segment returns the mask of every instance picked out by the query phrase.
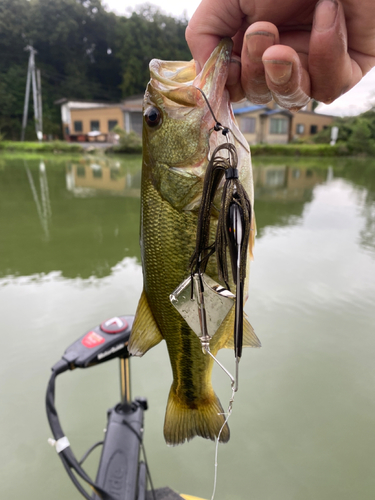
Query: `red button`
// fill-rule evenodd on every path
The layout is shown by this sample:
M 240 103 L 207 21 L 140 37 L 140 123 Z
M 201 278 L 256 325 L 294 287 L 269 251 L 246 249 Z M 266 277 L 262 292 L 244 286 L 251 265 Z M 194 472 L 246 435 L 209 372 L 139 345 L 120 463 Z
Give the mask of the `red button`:
M 87 333 L 83 339 L 81 341 L 84 346 L 88 348 L 93 348 L 105 342 L 105 339 L 99 334 L 94 331 L 90 331 L 92 332 Z

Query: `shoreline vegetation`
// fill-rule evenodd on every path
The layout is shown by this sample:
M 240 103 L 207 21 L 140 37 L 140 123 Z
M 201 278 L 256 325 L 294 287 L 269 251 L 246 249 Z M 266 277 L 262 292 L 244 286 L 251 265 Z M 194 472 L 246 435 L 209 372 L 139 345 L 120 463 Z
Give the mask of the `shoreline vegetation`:
M 0 141 L 0 154 L 5 153 L 31 153 L 76 154 L 142 154 L 142 149 L 141 145 L 128 147 L 124 145 L 110 146 L 106 148 L 102 146 L 96 146 L 94 143 L 88 147 L 84 147 L 78 143 L 71 143 L 63 141 L 34 142 Z M 350 156 L 361 157 L 365 157 L 372 156 L 370 152 L 355 152 L 345 143 L 339 143 L 333 146 L 326 144 L 295 144 L 259 144 L 250 146 L 252 156 L 260 156 L 306 157 L 346 157 Z

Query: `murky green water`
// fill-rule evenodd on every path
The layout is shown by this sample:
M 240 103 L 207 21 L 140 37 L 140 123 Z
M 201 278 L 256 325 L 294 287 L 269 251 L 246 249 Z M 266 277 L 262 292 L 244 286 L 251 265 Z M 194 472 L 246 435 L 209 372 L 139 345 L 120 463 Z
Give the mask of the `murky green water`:
M 296 164 L 255 160 L 256 210 L 258 231 L 247 312 L 264 346 L 259 351 L 246 350 L 241 363 L 241 381 L 230 422 L 231 442 L 220 447 L 217 500 L 373 500 L 375 491 L 375 166 L 361 161 L 344 161 L 333 164 L 314 159 Z M 51 367 L 73 340 L 106 318 L 123 313 L 134 313 L 143 286 L 138 243 L 140 163 L 133 159 L 107 160 L 87 159 L 73 160 L 0 158 L 0 291 L 2 348 L 0 352 L 1 497 L 6 499 L 61 500 L 81 498 L 67 477 L 54 451 L 46 444 L 50 433 L 44 411 L 44 395 Z M 165 407 L 172 376 L 163 342 L 142 358 L 132 360 L 132 394 L 148 397 L 150 408 L 146 413 L 146 448 L 155 486 L 167 485 L 179 491 L 210 499 L 213 484 L 214 444 L 198 438 L 180 447 L 167 448 L 162 435 Z M 106 410 L 119 400 L 118 367 L 115 361 L 88 370 L 69 372 L 57 382 L 57 402 L 62 424 L 78 457 L 102 435 Z M 215 368 L 213 384 L 225 406 L 230 395 L 228 380 Z M 220 360 L 231 369 L 232 352 L 220 352 Z M 93 474 L 94 456 L 87 466 Z

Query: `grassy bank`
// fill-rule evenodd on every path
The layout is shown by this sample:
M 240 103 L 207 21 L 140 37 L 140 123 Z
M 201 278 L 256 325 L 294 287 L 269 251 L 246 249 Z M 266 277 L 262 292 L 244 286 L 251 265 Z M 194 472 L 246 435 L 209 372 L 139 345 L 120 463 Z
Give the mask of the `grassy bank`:
M 327 144 L 277 144 L 273 145 L 269 144 L 259 144 L 250 146 L 251 150 L 252 156 L 265 156 L 270 157 L 274 156 L 287 157 L 335 157 L 350 156 L 353 154 L 343 142 L 334 146 Z M 89 152 L 78 143 L 70 143 L 63 141 L 39 142 L 24 142 L 0 141 L 0 152 L 51 153 L 62 153 L 79 154 L 97 152 L 97 151 L 115 154 L 134 153 L 141 154 L 141 147 L 130 149 L 121 145 L 112 147 L 105 150 L 101 148 L 96 150 L 94 142 L 92 147 Z
M 5 141 L 0 141 L 0 152 L 6 151 L 7 152 L 11 152 L 44 153 L 61 153 L 80 154 L 85 152 L 84 148 L 78 144 L 69 143 L 64 141 L 38 142 L 27 142 Z
M 345 144 L 341 143 L 332 147 L 328 144 L 277 144 L 273 145 L 269 144 L 258 144 L 250 146 L 252 156 L 264 156 L 271 157 L 275 156 L 284 157 L 293 157 L 297 158 L 302 157 L 335 157 L 350 156 L 353 154 Z M 106 151 L 108 153 L 126 153 L 141 152 L 141 146 L 137 149 L 132 150 L 126 147 L 119 145 L 111 148 Z
M 334 146 L 330 146 L 329 144 L 284 144 L 276 145 L 266 144 L 259 144 L 250 146 L 252 155 L 255 156 L 272 156 L 295 157 L 326 157 L 349 156 L 351 153 L 345 144 L 338 144 Z

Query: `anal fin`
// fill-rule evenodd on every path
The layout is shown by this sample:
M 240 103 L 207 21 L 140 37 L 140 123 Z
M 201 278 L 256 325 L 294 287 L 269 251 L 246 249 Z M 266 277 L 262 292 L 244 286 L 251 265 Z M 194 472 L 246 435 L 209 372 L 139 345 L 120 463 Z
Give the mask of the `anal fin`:
M 134 356 L 141 356 L 147 352 L 150 349 L 159 343 L 163 338 L 151 310 L 144 290 L 143 289 L 137 308 L 128 347 L 129 352 Z
M 243 347 L 248 347 L 257 348 L 261 347 L 261 343 L 255 333 L 253 328 L 247 318 L 246 314 L 244 314 L 243 325 Z M 235 336 L 231 335 L 224 346 L 225 348 L 234 349 L 234 337 Z

